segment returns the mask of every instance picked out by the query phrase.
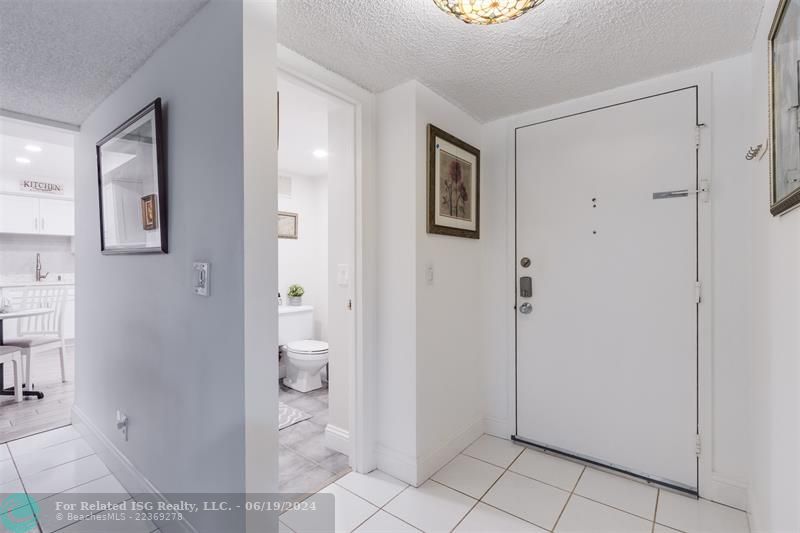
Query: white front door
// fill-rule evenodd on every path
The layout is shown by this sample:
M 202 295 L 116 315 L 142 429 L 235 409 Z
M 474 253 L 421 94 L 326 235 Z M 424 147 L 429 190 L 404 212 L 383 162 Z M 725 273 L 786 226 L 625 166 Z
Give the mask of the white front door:
M 516 129 L 517 297 L 517 438 L 685 489 L 697 490 L 697 375 L 697 218 L 699 198 L 692 193 L 655 200 L 654 193 L 697 189 L 697 105 L 694 87 Z M 526 275 L 532 279 L 532 296 L 520 296 L 521 281 Z M 522 267 L 523 258 L 530 258 L 530 267 Z

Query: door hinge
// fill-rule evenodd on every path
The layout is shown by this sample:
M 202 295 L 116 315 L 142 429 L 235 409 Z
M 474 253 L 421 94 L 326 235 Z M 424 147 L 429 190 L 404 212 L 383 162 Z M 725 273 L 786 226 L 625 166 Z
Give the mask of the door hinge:
M 696 456 L 700 457 L 702 449 L 701 444 L 701 438 L 699 434 L 696 434 L 695 444 L 695 448 Z
M 695 140 L 696 148 L 699 148 L 701 144 L 701 128 L 706 127 L 706 124 L 697 124 L 695 128 Z
M 698 280 L 695 284 L 695 296 L 696 304 L 700 304 L 702 301 L 702 283 Z

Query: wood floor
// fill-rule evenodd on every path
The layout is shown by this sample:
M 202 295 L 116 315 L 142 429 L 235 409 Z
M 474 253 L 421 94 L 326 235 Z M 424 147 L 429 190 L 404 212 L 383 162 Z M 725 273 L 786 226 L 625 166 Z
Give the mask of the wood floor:
M 70 424 L 70 414 L 74 398 L 74 352 L 72 347 L 68 347 L 65 360 L 67 383 L 61 383 L 59 358 L 56 351 L 43 354 L 32 361 L 32 378 L 35 389 L 44 393 L 45 397 L 40 400 L 34 397 L 26 397 L 22 403 L 16 404 L 11 396 L 0 396 L 0 443 L 17 439 L 33 434 Z M 13 382 L 10 365 L 6 365 L 4 381 L 6 386 L 11 386 Z

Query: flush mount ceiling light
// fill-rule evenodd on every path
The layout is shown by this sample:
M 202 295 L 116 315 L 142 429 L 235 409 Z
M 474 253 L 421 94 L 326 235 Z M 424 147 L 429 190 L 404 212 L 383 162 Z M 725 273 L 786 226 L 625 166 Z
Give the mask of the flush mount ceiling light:
M 40 146 L 32 144 L 29 144 L 25 146 L 25 150 L 29 151 L 30 152 L 37 153 L 42 152 L 42 148 Z
M 436 5 L 443 11 L 452 15 L 469 24 L 487 25 L 503 23 L 517 18 L 533 8 L 542 4 L 544 0 L 433 0 Z
M 328 156 L 328 152 L 326 150 L 322 149 L 315 149 L 312 153 L 313 156 L 318 159 L 323 159 L 327 157 Z
M 16 157 L 15 160 L 18 164 L 30 164 L 31 162 L 31 160 L 27 158 L 23 157 Z

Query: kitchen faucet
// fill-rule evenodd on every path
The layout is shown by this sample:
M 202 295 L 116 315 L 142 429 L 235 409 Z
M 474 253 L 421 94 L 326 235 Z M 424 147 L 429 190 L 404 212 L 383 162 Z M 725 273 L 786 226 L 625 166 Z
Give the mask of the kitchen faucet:
M 40 282 L 46 279 L 49 274 L 49 272 L 43 275 L 41 274 L 42 267 L 40 253 L 36 253 L 36 282 Z

